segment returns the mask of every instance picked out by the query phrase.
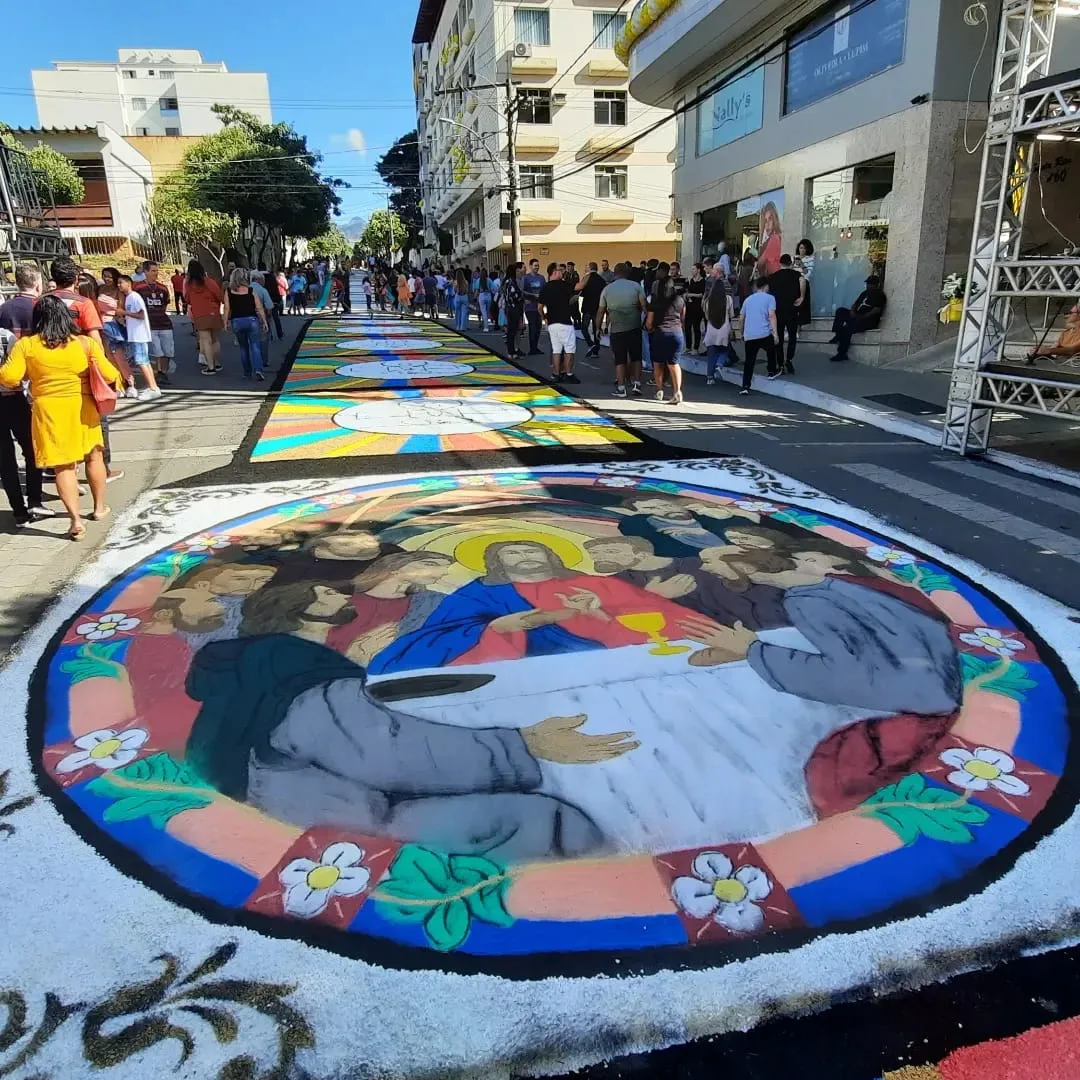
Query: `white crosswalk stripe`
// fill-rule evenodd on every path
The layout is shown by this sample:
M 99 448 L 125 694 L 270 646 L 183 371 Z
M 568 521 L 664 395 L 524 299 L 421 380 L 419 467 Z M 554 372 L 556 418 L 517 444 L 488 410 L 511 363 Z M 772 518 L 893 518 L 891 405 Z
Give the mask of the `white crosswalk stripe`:
M 981 481 L 995 487 L 1004 488 L 1026 497 L 1042 501 L 1074 513 L 1080 514 L 1080 496 L 1072 495 L 1057 488 L 1051 488 L 1008 474 L 1001 470 L 990 470 L 985 466 L 971 461 L 937 461 L 935 465 L 967 477 Z
M 890 490 L 962 517 L 973 526 L 989 529 L 1034 546 L 1043 554 L 1056 555 L 1080 564 L 1080 540 L 1057 530 L 1050 529 L 1009 513 L 995 509 L 981 502 L 911 478 L 897 471 L 871 464 L 839 464 L 835 467 L 870 481 Z

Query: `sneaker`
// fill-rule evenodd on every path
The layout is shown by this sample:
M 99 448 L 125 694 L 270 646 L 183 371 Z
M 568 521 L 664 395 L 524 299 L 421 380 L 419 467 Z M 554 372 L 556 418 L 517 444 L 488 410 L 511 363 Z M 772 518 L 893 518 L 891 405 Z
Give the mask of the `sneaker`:
M 683 402 L 683 395 L 681 391 L 674 394 L 670 402 L 673 405 L 681 405 Z
M 635 396 L 642 396 L 642 390 L 640 382 L 634 381 L 632 384 L 631 393 Z
M 170 385 L 171 383 L 167 372 L 158 371 L 156 373 L 156 380 L 160 386 L 163 385 Z
M 749 395 L 750 391 L 749 390 L 744 388 L 739 391 L 739 396 Z
M 124 393 L 124 396 L 129 399 L 138 399 L 139 393 L 134 385 L 129 385 Z
M 177 369 L 175 359 L 170 358 L 167 369 L 167 375 L 171 375 L 175 373 Z
M 706 380 L 706 386 L 714 386 L 716 381 L 714 377 L 708 377 Z
M 847 358 L 838 354 L 830 357 L 830 362 L 842 362 Z
M 125 470 L 110 469 L 107 474 L 106 478 L 106 482 L 109 483 L 123 478 L 125 474 Z M 84 489 L 80 489 L 80 494 L 85 495 L 86 493 Z
M 137 394 L 137 400 L 141 402 L 153 401 L 162 397 L 163 395 L 160 389 L 156 390 L 148 388 Z
M 265 381 L 265 377 L 262 371 L 258 371 L 254 373 L 254 378 L 260 382 Z
M 599 357 L 600 353 L 599 346 L 595 346 L 587 351 L 587 357 L 595 358 Z
M 784 373 L 781 371 L 771 373 L 766 376 L 770 381 L 774 380 L 780 377 Z
M 563 377 L 563 381 L 570 383 L 576 384 L 580 384 L 581 380 L 572 372 L 568 372 Z
M 616 385 L 614 392 L 614 396 L 625 399 L 627 396 L 627 391 L 625 386 L 620 385 Z
M 786 374 L 791 375 L 795 374 L 795 370 L 794 365 L 790 362 L 786 362 L 783 369 L 783 373 Z
M 665 399 L 664 392 L 663 390 L 658 390 L 655 395 L 655 400 L 662 403 Z
M 29 507 L 29 515 L 32 520 L 51 518 L 56 516 L 56 511 L 51 508 L 40 504 Z
M 17 529 L 21 529 L 25 528 L 30 524 L 32 519 L 29 515 L 14 515 L 14 524 Z

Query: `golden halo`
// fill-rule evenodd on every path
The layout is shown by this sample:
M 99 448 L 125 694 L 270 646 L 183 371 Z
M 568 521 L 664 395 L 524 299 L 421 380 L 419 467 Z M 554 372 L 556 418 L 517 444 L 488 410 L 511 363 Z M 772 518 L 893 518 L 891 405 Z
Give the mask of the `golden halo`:
M 478 535 L 462 541 L 454 548 L 454 557 L 457 562 L 469 569 L 479 573 L 486 572 L 485 553 L 492 544 L 507 542 L 531 542 L 539 544 L 553 551 L 567 567 L 574 567 L 583 560 L 584 553 L 576 544 L 566 538 L 544 532 L 522 530 L 520 531 L 505 531 Z

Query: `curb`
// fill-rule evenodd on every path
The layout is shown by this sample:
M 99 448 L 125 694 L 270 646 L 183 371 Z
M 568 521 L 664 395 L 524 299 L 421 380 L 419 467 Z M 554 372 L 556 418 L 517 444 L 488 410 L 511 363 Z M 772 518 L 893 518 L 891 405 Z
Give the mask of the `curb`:
M 941 432 L 931 426 L 864 406 L 845 398 L 802 384 L 776 380 L 771 381 L 756 375 L 752 384 L 753 391 L 819 408 L 833 415 L 861 422 L 882 430 L 934 446 L 940 447 Z M 969 455 L 975 459 L 988 461 L 1015 471 L 1075 488 L 1080 489 L 1080 472 L 1037 461 L 1012 452 L 990 449 L 982 455 Z M 717 373 L 727 382 L 741 386 L 741 376 L 723 369 Z

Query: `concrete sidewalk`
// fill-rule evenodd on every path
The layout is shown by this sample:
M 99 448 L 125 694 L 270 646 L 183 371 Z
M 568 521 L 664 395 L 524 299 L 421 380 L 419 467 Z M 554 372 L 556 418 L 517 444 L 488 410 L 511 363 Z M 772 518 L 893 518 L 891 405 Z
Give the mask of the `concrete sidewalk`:
M 152 402 L 122 400 L 110 422 L 113 467 L 126 474 L 108 486 L 108 502 L 115 514 L 148 489 L 164 486 L 228 465 L 271 388 L 277 371 L 307 320 L 299 317 L 283 318 L 284 340 L 270 344 L 270 371 L 264 384 L 242 379 L 239 350 L 230 332 L 222 335 L 222 374 L 212 377 L 201 376 L 190 319 L 174 316 L 177 369 L 162 398 Z M 5 657 L 19 636 L 29 628 L 79 564 L 103 542 L 111 524 L 87 522 L 87 538 L 80 544 L 67 540 L 67 517 L 51 485 L 46 485 L 45 505 L 57 510 L 57 516 L 16 531 L 11 515 L 0 511 L 0 561 L 7 571 L 0 580 L 0 661 Z M 0 492 L 0 506 L 7 510 L 7 503 Z

